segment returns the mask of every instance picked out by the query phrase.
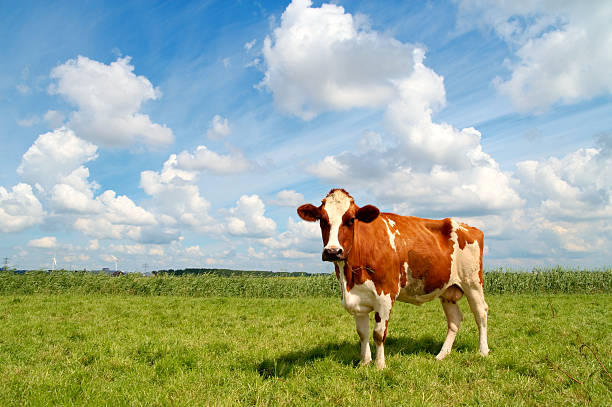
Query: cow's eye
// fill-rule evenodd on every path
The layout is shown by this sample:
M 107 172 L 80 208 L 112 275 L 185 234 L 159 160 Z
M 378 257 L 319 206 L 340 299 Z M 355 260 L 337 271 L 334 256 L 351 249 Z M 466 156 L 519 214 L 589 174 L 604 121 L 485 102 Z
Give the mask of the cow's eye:
M 355 218 L 348 218 L 345 222 L 346 225 L 348 226 L 352 226 L 354 223 Z

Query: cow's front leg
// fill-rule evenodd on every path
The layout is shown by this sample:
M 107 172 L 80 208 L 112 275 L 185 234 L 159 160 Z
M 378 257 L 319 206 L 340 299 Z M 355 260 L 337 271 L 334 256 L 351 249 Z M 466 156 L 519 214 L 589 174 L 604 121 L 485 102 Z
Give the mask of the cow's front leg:
M 360 357 L 362 365 L 366 365 L 370 363 L 372 359 L 371 354 L 369 342 L 369 314 L 360 314 L 354 316 L 356 324 L 356 328 L 360 339 L 361 348 Z
M 375 313 L 375 324 L 373 332 L 373 337 L 376 344 L 376 366 L 379 370 L 385 368 L 385 364 L 384 343 L 386 339 L 387 330 L 388 322 L 390 316 L 391 308 L 390 306 L 381 306 Z

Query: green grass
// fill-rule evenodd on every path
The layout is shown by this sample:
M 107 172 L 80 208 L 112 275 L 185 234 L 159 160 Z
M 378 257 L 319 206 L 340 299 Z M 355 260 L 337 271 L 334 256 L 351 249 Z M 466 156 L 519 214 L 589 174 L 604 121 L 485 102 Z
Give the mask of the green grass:
M 359 348 L 352 317 L 343 310 L 337 298 L 198 298 L 183 296 L 88 295 L 0 295 L 0 405 L 186 405 L 356 405 L 612 405 L 612 381 L 585 344 L 594 350 L 606 369 L 612 373 L 612 295 L 488 295 L 490 357 L 484 358 L 478 354 L 477 328 L 465 301 L 459 302 L 465 318 L 452 353 L 442 363 L 434 360 L 445 336 L 445 321 L 438 301 L 419 307 L 397 303 L 391 318 L 386 348 L 387 370 L 358 366 Z

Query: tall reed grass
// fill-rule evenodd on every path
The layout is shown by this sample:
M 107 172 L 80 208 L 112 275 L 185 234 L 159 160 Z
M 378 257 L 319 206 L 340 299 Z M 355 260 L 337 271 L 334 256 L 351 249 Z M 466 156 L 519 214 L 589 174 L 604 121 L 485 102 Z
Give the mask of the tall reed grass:
M 154 296 L 167 295 L 203 297 L 256 297 L 267 298 L 316 297 L 331 297 L 339 295 L 339 284 L 334 274 L 324 274 L 305 277 L 258 277 L 249 275 L 225 277 L 214 275 L 196 275 L 147 277 L 136 274 L 130 274 L 114 277 L 104 274 L 58 271 L 49 273 L 37 271 L 18 274 L 4 271 L 0 273 L 0 295 L 23 294 L 112 294 Z M 576 270 L 557 267 L 548 269 L 535 269 L 529 272 L 509 271 L 501 269 L 484 272 L 484 291 L 488 294 L 587 293 L 612 293 L 612 269 L 608 268 L 596 270 Z

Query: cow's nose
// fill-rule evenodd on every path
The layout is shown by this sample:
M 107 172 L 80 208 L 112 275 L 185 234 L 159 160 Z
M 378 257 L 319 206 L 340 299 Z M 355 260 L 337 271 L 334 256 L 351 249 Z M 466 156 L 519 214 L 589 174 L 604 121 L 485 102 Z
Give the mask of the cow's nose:
M 335 247 L 332 247 L 328 248 L 324 248 L 322 255 L 322 260 L 325 261 L 333 261 L 342 260 L 343 251 L 342 248 Z

